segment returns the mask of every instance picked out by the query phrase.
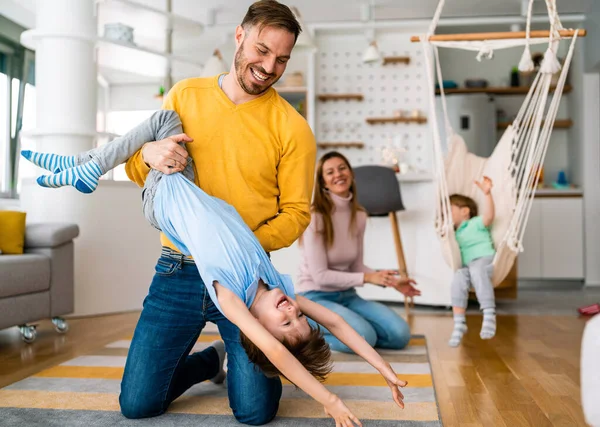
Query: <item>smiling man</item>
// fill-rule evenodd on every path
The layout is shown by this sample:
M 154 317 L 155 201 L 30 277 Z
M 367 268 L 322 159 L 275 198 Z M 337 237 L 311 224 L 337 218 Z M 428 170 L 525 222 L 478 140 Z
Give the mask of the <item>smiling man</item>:
M 305 119 L 271 87 L 283 74 L 301 29 L 290 8 L 273 0 L 262 0 L 251 5 L 235 34 L 236 51 L 230 72 L 215 77 L 187 79 L 177 83 L 167 95 L 163 108 L 176 111 L 180 116 L 184 131 L 193 141 L 184 148 L 171 139 L 149 142 L 127 162 L 126 171 L 131 180 L 142 186 L 151 168 L 167 173 L 182 172 L 189 156 L 193 161 L 196 184 L 206 192 L 233 205 L 267 252 L 290 246 L 302 233 L 310 222 L 309 210 L 315 164 L 316 146 L 314 136 Z M 243 423 L 257 425 L 267 423 L 276 415 L 282 388 L 279 378 L 268 378 L 251 364 L 240 342 L 239 329 L 226 319 L 212 303 L 192 258 L 184 258 L 161 232 L 162 253 L 129 350 L 120 396 L 121 411 L 127 418 L 138 418 L 158 415 L 166 411 L 171 402 L 196 383 L 219 376 L 224 354 L 217 346 L 189 355 L 190 351 L 207 320 L 217 324 L 228 355 L 228 390 L 230 405 L 237 420 Z M 206 241 L 208 247 L 219 242 Z

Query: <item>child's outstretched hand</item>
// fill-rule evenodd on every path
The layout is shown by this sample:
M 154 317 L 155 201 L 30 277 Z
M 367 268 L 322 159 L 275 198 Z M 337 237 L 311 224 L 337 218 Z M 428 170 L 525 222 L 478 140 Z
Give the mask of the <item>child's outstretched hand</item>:
M 400 387 L 405 387 L 408 383 L 405 381 L 398 378 L 395 372 L 389 363 L 386 363 L 385 368 L 380 371 L 384 377 L 386 381 L 392 392 L 393 398 L 400 408 L 404 409 L 404 405 L 403 401 L 404 397 L 399 388 Z
M 493 182 L 492 181 L 489 177 L 485 176 L 484 176 L 482 180 L 483 181 L 475 181 L 475 183 L 485 195 L 489 195 L 493 186 Z
M 362 427 L 362 423 L 358 419 L 346 406 L 343 402 L 337 395 L 333 395 L 333 400 L 328 404 L 324 408 L 326 415 L 331 416 L 335 421 L 337 427 L 356 427 L 354 426 Z

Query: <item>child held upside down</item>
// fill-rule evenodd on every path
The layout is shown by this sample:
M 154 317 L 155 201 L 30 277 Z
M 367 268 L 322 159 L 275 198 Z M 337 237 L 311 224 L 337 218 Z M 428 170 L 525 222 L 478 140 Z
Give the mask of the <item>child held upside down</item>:
M 336 420 L 336 425 L 349 426 L 360 423 L 339 397 L 328 391 L 317 379 L 322 381 L 331 370 L 330 351 L 319 329 L 311 329 L 306 316 L 322 325 L 380 372 L 391 389 L 394 401 L 403 408 L 403 396 L 399 389 L 408 383 L 398 378 L 391 366 L 337 314 L 295 293 L 291 278 L 278 272 L 255 236 L 234 208 L 221 199 L 211 196 L 194 184 L 194 171 L 189 161 L 182 173 L 165 174 L 153 169 L 147 177 L 142 195 L 144 215 L 154 227 L 164 232 L 184 256 L 192 256 L 214 304 L 240 331 L 242 342 L 249 358 L 269 376 L 282 375 L 323 405 L 327 414 Z M 127 160 L 147 142 L 171 137 L 176 141 L 192 142 L 190 138 L 183 134 L 179 117 L 174 111 L 161 110 L 124 135 L 100 147 L 71 157 L 22 150 L 23 157 L 43 168 L 52 171 L 52 175 L 41 176 L 36 180 L 41 186 L 53 188 L 70 185 L 84 193 L 91 193 L 96 189 L 100 176 Z M 202 242 L 213 242 L 209 246 Z
M 449 342 L 450 346 L 455 347 L 459 345 L 467 329 L 465 315 L 468 299 L 469 290 L 472 284 L 484 316 L 480 336 L 483 340 L 494 338 L 496 331 L 495 300 L 493 285 L 491 281 L 495 251 L 492 237 L 489 228 L 494 221 L 495 213 L 495 208 L 491 191 L 493 184 L 491 179 L 484 176 L 482 181 L 474 182 L 485 196 L 485 200 L 482 215 L 478 217 L 478 207 L 474 200 L 463 195 L 455 194 L 450 196 L 452 218 L 455 230 L 456 240 L 460 249 L 463 267 L 455 272 L 451 287 L 451 295 L 454 317 L 454 328 Z

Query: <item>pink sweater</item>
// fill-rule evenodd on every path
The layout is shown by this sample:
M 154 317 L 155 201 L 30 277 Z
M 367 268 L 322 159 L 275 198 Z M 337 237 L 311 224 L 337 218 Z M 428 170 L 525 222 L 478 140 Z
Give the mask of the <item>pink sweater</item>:
M 324 235 L 318 232 L 323 229 L 323 219 L 321 214 L 313 213 L 309 227 L 304 232 L 300 246 L 302 259 L 297 283 L 295 285 L 296 292 L 319 291 L 341 291 L 364 284 L 364 274 L 375 271 L 363 265 L 363 245 L 367 214 L 359 211 L 356 216 L 356 228 L 354 232 L 349 231 L 351 216 L 350 202 L 352 195 L 346 198 L 330 194 L 335 206 L 332 216 L 332 220 L 334 232 L 334 241 L 330 249 L 326 247 Z

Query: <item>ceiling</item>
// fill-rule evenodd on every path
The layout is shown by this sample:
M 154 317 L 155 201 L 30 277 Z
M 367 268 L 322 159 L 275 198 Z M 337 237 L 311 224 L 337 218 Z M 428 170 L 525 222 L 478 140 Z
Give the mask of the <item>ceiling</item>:
M 285 4 L 298 6 L 306 23 L 350 21 L 361 20 L 361 11 L 371 0 L 280 0 Z M 215 24 L 238 24 L 254 0 L 172 0 L 173 11 L 184 16 L 204 22 L 207 18 L 207 11 L 214 10 Z M 521 14 L 523 0 L 447 0 L 442 17 L 471 17 L 516 16 Z M 431 19 L 439 0 L 373 0 L 374 6 L 374 15 L 376 20 Z M 593 0 L 557 0 L 558 13 L 586 13 L 590 11 Z M 0 15 L 3 7 L 8 7 L 11 2 L 22 8 L 34 13 L 36 0 L 1 0 L 0 5 Z M 165 9 L 167 0 L 133 0 L 160 9 Z M 545 13 L 545 0 L 534 0 L 534 13 Z M 98 1 L 103 4 L 104 0 Z
M 369 0 L 281 0 L 285 4 L 298 6 L 303 18 L 307 23 L 345 21 L 357 21 L 361 19 L 361 10 Z M 443 17 L 477 17 L 486 16 L 521 15 L 522 0 L 446 0 Z M 189 16 L 195 16 L 200 19 L 204 13 L 201 9 L 214 9 L 216 13 L 216 24 L 235 24 L 239 23 L 252 0 L 203 0 L 199 2 L 195 0 L 172 0 L 175 12 L 179 11 Z M 378 20 L 425 19 L 431 19 L 439 0 L 375 0 L 374 16 Z M 592 0 L 557 0 L 559 13 L 585 13 L 591 8 Z M 543 0 L 535 0 L 535 11 L 539 13 L 545 13 L 545 4 Z M 164 5 L 164 0 L 139 0 L 159 7 Z
M 234 28 L 242 19 L 253 0 L 172 0 L 173 13 L 206 24 L 204 30 L 176 28 L 173 41 L 174 53 L 196 58 L 202 62 L 211 54 L 215 47 L 232 41 Z M 296 6 L 300 11 L 305 25 L 320 25 L 327 23 L 338 25 L 348 22 L 359 22 L 365 20 L 365 6 L 369 5 L 369 0 L 279 0 L 290 6 Z M 515 17 L 521 16 L 523 0 L 447 0 L 442 18 L 466 18 Z M 373 0 L 373 13 L 375 21 L 431 20 L 439 0 Z M 165 31 L 148 15 L 137 11 L 109 16 L 100 9 L 98 16 L 99 33 L 102 34 L 104 24 L 108 22 L 122 22 L 135 28 L 136 41 L 142 46 L 159 48 L 165 45 Z M 33 26 L 35 22 L 35 0 L 0 0 L 0 13 L 26 26 L 26 20 Z M 584 14 L 590 10 L 594 0 L 557 0 L 559 14 Z M 106 70 L 106 77 L 111 83 L 130 84 L 136 82 L 155 81 L 155 77 L 143 77 L 130 74 Z M 158 9 L 165 10 L 167 0 L 130 0 Z M 546 8 L 544 0 L 534 0 L 534 13 L 546 17 Z M 118 0 L 98 0 L 100 8 L 118 7 Z M 439 32 L 455 32 L 457 28 L 439 28 Z M 483 31 L 495 31 L 489 25 L 481 27 Z M 469 30 L 474 32 L 476 27 L 471 26 Z M 508 28 L 500 29 L 507 32 Z

